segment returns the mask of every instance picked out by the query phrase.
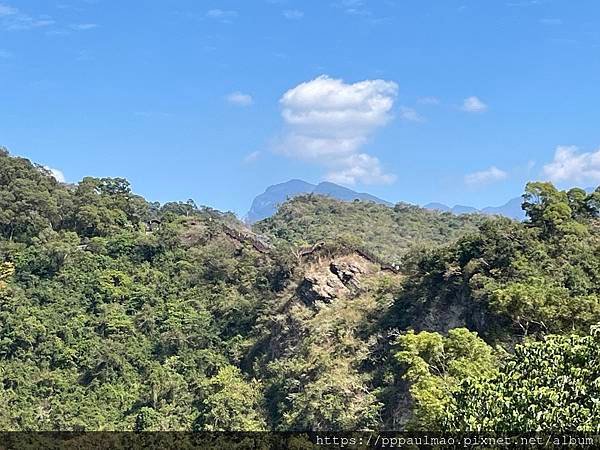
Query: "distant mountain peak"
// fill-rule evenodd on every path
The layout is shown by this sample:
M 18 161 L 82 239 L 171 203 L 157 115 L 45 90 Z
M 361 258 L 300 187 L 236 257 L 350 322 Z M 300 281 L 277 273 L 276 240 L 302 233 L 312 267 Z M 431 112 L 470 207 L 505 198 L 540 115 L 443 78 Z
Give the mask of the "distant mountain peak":
M 424 208 L 444 212 L 448 212 L 459 215 L 462 214 L 470 214 L 475 213 L 487 215 L 498 215 L 521 221 L 525 219 L 525 212 L 521 209 L 522 197 L 517 197 L 510 200 L 503 205 L 494 207 L 487 207 L 480 209 L 468 206 L 458 205 L 451 207 L 441 203 L 430 203 L 424 206 Z
M 276 213 L 280 205 L 297 196 L 311 194 L 327 196 L 345 202 L 356 200 L 368 201 L 393 207 L 393 204 L 370 194 L 358 192 L 343 186 L 327 181 L 321 182 L 315 185 L 300 179 L 291 179 L 291 180 L 266 187 L 264 192 L 255 198 L 246 217 L 246 222 L 251 224 L 272 216 Z M 521 221 L 525 219 L 525 214 L 521 207 L 522 197 L 515 197 L 503 205 L 478 209 L 474 207 L 462 205 L 456 205 L 452 207 L 436 202 L 425 205 L 426 209 L 452 213 L 457 215 L 468 214 L 498 215 Z
M 422 206 L 426 209 L 438 211 L 443 212 L 451 212 L 451 208 L 448 206 L 444 204 L 436 202 L 433 202 Z
M 247 223 L 254 223 L 274 215 L 280 205 L 290 199 L 299 195 L 314 194 L 328 196 L 343 201 L 363 200 L 391 206 L 392 204 L 372 195 L 365 193 L 360 193 L 334 183 L 325 181 L 315 185 L 299 179 L 293 179 L 288 181 L 270 186 L 266 188 L 265 192 L 255 198 L 249 211 L 246 217 Z

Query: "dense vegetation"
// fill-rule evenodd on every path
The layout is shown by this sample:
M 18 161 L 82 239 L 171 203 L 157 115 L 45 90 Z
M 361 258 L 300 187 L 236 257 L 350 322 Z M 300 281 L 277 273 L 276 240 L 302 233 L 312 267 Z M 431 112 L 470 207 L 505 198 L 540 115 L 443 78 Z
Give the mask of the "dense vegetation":
M 405 205 L 389 208 L 367 203 L 343 203 L 312 195 L 289 201 L 275 217 L 257 225 L 252 233 L 233 216 L 187 202 L 157 205 L 133 194 L 127 180 L 86 178 L 76 185 L 59 184 L 45 169 L 1 150 L 0 159 L 0 430 L 325 430 L 390 429 L 535 431 L 580 429 L 600 431 L 599 337 L 595 324 L 600 323 L 600 191 L 590 194 L 578 189 L 563 192 L 546 183 L 529 183 L 523 198 L 528 222 L 435 213 Z M 384 262 L 400 264 L 400 270 L 388 270 Z
M 343 241 L 359 245 L 392 263 L 400 262 L 407 249 L 445 243 L 458 237 L 469 231 L 475 231 L 478 224 L 484 222 L 484 217 L 477 215 L 456 215 L 427 210 L 413 205 L 399 203 L 393 208 L 371 202 L 341 202 L 331 198 L 314 195 L 307 195 L 291 199 L 281 207 L 276 215 L 263 221 L 255 226 L 257 231 L 287 242 L 299 245 L 315 243 L 326 240 Z

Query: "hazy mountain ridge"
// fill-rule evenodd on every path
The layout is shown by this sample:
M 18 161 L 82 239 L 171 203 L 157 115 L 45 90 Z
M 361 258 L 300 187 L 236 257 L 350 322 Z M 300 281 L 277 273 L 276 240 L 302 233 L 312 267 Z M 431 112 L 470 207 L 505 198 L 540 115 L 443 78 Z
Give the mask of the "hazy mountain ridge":
M 435 202 L 424 205 L 424 208 L 431 210 L 435 210 L 443 212 L 449 212 L 455 214 L 471 214 L 498 215 L 521 221 L 525 219 L 525 213 L 521 207 L 522 199 L 521 197 L 517 197 L 510 200 L 506 203 L 500 206 L 491 206 L 478 209 L 470 206 L 456 205 L 453 207 L 440 203 Z
M 326 196 L 343 201 L 363 200 L 391 207 L 395 204 L 366 193 L 360 193 L 331 182 L 323 182 L 316 185 L 298 179 L 294 179 L 286 182 L 270 186 L 264 192 L 255 198 L 246 217 L 246 222 L 251 224 L 273 216 L 283 203 L 299 195 L 314 194 Z M 442 203 L 435 202 L 424 205 L 425 209 L 452 213 L 457 215 L 468 214 L 498 215 L 521 221 L 525 219 L 525 214 L 521 207 L 522 197 L 516 197 L 499 206 L 491 206 L 480 209 L 465 205 L 456 205 L 451 207 Z
M 451 207 L 442 203 L 435 202 L 424 205 L 424 208 L 444 212 L 450 212 L 454 214 L 474 214 L 495 215 L 502 216 L 521 221 L 525 220 L 526 216 L 525 212 L 522 207 L 523 198 L 520 196 L 512 199 L 500 206 L 490 206 L 479 209 L 470 206 L 458 205 Z M 589 187 L 584 189 L 589 194 L 595 191 L 595 187 Z
M 316 185 L 298 179 L 294 179 L 286 182 L 270 186 L 261 194 L 255 198 L 246 217 L 247 223 L 254 223 L 274 215 L 277 211 L 280 205 L 293 198 L 299 195 L 310 194 L 316 194 L 331 197 L 338 200 L 347 201 L 359 200 L 372 202 L 389 206 L 393 204 L 367 193 L 360 193 L 336 184 L 329 182 L 323 182 Z

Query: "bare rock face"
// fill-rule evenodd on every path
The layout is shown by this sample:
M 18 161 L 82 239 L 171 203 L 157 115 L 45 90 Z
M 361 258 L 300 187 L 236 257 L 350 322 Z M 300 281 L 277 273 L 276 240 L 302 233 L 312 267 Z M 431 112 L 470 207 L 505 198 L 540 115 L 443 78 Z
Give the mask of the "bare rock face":
M 321 262 L 316 264 L 309 268 L 297 290 L 298 297 L 308 306 L 313 306 L 317 301 L 328 303 L 340 298 L 345 298 L 357 293 L 360 289 L 361 285 L 361 278 L 374 271 L 371 263 L 358 255 L 348 255 L 331 260 L 328 264 Z
M 354 262 L 350 261 L 345 261 L 333 260 L 330 265 L 330 272 L 336 276 L 345 286 L 351 286 L 357 289 L 360 287 L 359 277 L 363 274 L 365 269 Z
M 327 303 L 329 303 L 342 294 L 346 287 L 335 278 L 324 276 L 306 276 L 300 285 L 297 292 L 299 297 L 300 297 L 306 305 L 314 305 L 315 302 L 320 301 Z

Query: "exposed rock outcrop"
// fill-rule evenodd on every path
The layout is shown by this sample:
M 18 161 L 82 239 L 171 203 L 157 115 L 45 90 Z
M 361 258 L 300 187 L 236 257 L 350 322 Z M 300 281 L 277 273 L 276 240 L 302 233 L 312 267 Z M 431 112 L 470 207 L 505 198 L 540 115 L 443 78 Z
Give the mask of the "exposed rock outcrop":
M 308 306 L 314 306 L 317 301 L 328 303 L 341 298 L 350 298 L 358 294 L 361 290 L 362 282 L 364 278 L 379 271 L 379 267 L 359 254 L 355 253 L 326 260 L 318 261 L 310 265 L 297 289 L 297 296 Z

